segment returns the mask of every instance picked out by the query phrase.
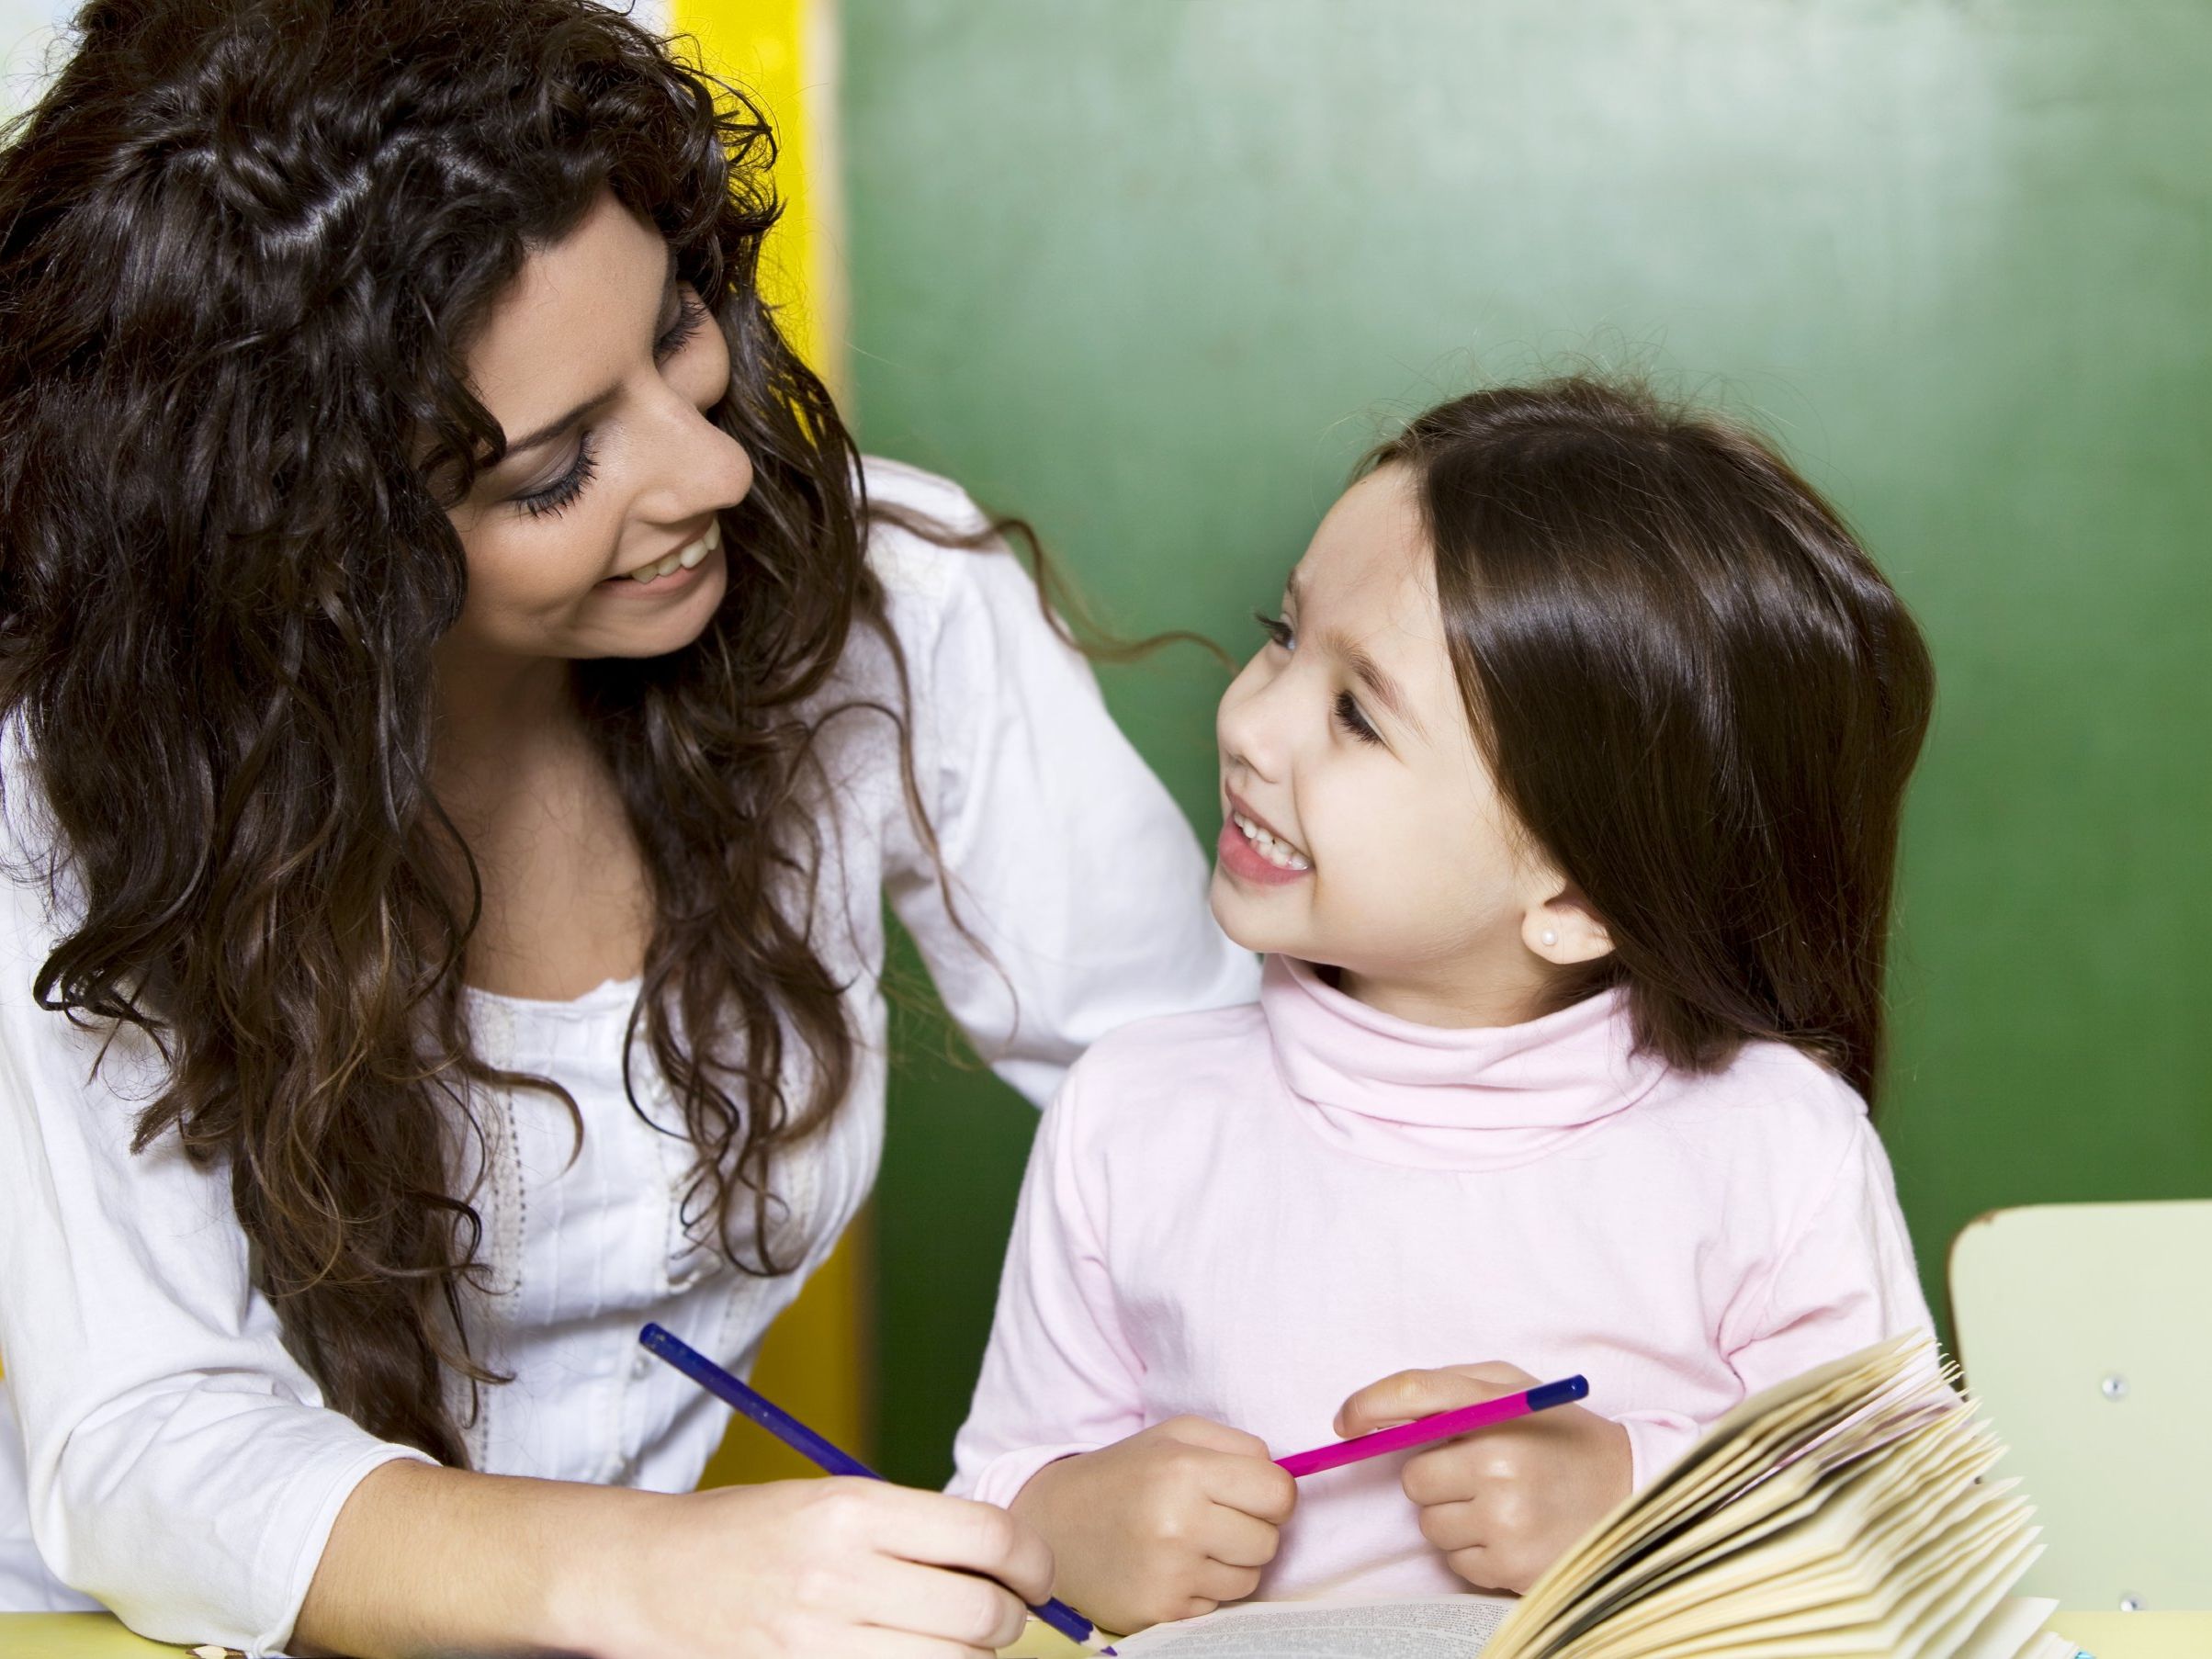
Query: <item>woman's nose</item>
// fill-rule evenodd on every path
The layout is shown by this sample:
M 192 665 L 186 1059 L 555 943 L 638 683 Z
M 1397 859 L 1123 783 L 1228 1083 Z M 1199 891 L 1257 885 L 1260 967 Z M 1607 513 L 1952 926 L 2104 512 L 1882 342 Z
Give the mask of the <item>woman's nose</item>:
M 700 454 L 694 486 L 709 492 L 716 507 L 734 505 L 745 499 L 753 485 L 755 471 L 749 453 L 741 443 L 703 415 L 694 422 Z
M 696 518 L 703 513 L 737 504 L 750 493 L 756 472 L 746 447 L 686 400 L 678 400 L 680 407 L 671 412 L 662 441 L 654 446 L 648 517 L 673 521 Z

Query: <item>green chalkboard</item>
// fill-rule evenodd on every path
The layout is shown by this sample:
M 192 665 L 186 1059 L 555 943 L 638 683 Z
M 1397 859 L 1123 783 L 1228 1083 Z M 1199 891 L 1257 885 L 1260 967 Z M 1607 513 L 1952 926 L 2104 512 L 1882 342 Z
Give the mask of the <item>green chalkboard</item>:
M 1129 632 L 1192 625 L 1247 650 L 1252 625 L 1359 451 L 1394 419 L 1476 380 L 1586 362 L 1648 368 L 1763 422 L 1855 520 L 1925 622 L 1942 674 L 1941 712 L 1911 811 L 1895 999 L 1901 1029 L 1885 1128 L 1932 1294 L 1949 1237 L 1976 1212 L 2014 1202 L 2212 1193 L 2212 1066 L 2202 1036 L 2212 897 L 2203 831 L 2212 799 L 2212 8 L 2133 0 L 851 0 L 844 10 L 857 418 L 868 446 L 956 475 L 989 502 L 1032 515 L 1110 619 Z M 1032 1117 L 991 1080 L 925 1062 L 897 1081 L 880 1225 L 885 1463 L 906 1479 L 941 1479 L 985 1332 L 999 1244 Z M 1188 808 L 1209 810 L 1216 671 L 1190 652 L 1105 676 L 1115 711 Z

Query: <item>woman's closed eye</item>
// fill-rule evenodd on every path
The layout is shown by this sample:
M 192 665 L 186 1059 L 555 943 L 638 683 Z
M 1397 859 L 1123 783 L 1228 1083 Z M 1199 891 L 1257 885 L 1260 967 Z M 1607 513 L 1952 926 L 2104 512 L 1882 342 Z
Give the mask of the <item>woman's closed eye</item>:
M 588 429 L 580 434 L 575 457 L 563 473 L 544 487 L 515 495 L 513 502 L 534 518 L 559 514 L 579 497 L 597 468 L 592 448 L 592 433 Z
M 679 290 L 677 316 L 655 341 L 654 354 L 655 361 L 664 363 L 681 352 L 693 339 L 707 317 L 706 308 L 694 293 L 687 288 Z
M 575 457 L 560 475 L 544 486 L 514 496 L 514 503 L 534 518 L 559 514 L 575 502 L 596 471 L 591 430 L 580 434 Z M 666 364 L 690 344 L 709 316 L 705 307 L 689 288 L 679 290 L 677 317 L 656 339 L 652 351 L 656 363 Z

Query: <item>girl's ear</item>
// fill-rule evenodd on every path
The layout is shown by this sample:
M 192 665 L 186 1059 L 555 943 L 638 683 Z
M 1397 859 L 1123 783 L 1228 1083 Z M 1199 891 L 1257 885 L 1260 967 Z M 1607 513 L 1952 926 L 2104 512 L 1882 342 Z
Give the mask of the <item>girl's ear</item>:
M 1521 933 L 1527 949 L 1557 967 L 1594 961 L 1609 954 L 1614 949 L 1608 931 L 1576 888 L 1569 883 L 1547 899 L 1530 906 L 1524 913 Z

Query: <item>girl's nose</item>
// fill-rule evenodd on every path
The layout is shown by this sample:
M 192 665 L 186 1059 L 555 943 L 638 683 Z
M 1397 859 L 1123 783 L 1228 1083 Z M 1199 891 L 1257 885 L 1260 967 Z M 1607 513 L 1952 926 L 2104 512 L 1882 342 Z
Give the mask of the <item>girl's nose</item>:
M 1279 698 L 1270 697 L 1270 683 L 1257 659 L 1236 678 L 1225 693 L 1217 713 L 1217 741 L 1224 756 L 1268 781 L 1281 782 L 1286 771 L 1287 746 Z

